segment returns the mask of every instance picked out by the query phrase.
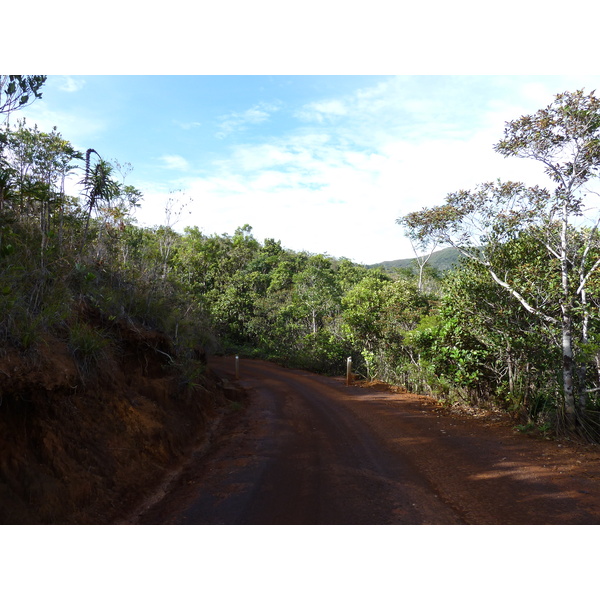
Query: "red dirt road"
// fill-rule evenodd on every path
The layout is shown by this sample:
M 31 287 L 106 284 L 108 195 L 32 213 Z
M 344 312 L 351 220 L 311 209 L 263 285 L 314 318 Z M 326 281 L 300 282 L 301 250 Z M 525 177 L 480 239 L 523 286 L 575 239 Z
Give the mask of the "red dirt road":
M 514 431 L 510 424 L 450 413 L 424 397 L 359 386 L 346 387 L 340 378 L 329 378 L 260 361 L 242 360 L 239 385 L 248 391 L 247 407 L 230 415 L 207 454 L 197 452 L 160 499 L 128 522 L 144 524 L 600 524 L 600 450 L 586 446 L 531 438 Z M 234 380 L 234 364 L 232 358 L 213 358 L 208 365 L 223 379 Z

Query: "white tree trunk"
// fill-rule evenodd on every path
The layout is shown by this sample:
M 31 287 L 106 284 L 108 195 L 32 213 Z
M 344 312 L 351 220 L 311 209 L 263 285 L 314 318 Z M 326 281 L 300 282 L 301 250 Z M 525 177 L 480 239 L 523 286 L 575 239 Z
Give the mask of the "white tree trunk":
M 565 414 L 568 426 L 573 429 L 576 425 L 576 401 L 574 387 L 574 363 L 571 316 L 569 311 L 566 306 L 563 310 L 562 329 L 563 370 L 563 389 Z
M 569 293 L 569 269 L 567 252 L 568 244 L 568 208 L 566 200 L 563 205 L 560 255 L 561 259 L 561 274 L 563 298 L 562 305 L 562 341 L 563 363 L 563 387 L 565 415 L 568 427 L 572 429 L 576 428 L 576 402 L 574 384 L 574 364 L 571 303 Z

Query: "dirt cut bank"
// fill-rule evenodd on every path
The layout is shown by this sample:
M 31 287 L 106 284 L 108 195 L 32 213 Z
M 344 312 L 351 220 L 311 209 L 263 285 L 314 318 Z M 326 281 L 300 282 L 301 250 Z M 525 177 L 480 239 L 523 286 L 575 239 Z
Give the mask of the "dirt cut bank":
M 225 398 L 217 380 L 206 375 L 204 354 L 199 350 L 193 367 L 193 377 L 187 376 L 173 362 L 174 352 L 169 339 L 160 333 L 124 321 L 111 324 L 109 341 L 93 364 L 84 360 L 64 338 L 48 336 L 27 353 L 5 350 L 0 360 L 0 524 L 93 524 L 110 523 L 128 511 L 178 465 L 209 433 L 211 426 L 231 402 Z M 94 327 L 102 316 L 86 310 L 82 320 L 85 326 Z

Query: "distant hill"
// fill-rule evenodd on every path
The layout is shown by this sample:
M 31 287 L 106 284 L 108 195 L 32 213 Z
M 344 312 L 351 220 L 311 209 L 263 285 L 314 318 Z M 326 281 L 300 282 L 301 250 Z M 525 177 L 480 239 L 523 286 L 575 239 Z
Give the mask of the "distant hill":
M 451 247 L 434 252 L 428 262 L 427 265 L 432 267 L 441 272 L 451 269 L 458 265 L 460 258 L 460 253 L 455 249 Z M 416 258 L 412 258 L 400 259 L 378 263 L 368 266 L 371 268 L 381 267 L 385 272 L 392 272 L 397 268 L 416 268 Z

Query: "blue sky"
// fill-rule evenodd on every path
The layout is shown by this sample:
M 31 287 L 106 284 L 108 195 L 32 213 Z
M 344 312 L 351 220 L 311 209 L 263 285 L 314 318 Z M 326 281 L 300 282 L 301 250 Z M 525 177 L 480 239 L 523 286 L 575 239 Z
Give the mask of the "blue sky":
M 583 87 L 589 91 L 599 88 L 600 76 L 271 76 L 265 75 L 149 76 L 49 76 L 41 99 L 19 114 L 47 131 L 55 124 L 64 137 L 81 149 L 93 148 L 104 158 L 131 163 L 133 170 L 126 179 L 141 190 L 146 198 L 135 216 L 141 225 L 166 224 L 165 206 L 171 206 L 170 223 L 179 230 L 194 224 L 206 233 L 233 233 L 237 227 L 249 223 L 258 239 L 277 238 L 288 248 L 349 258 L 365 264 L 413 256 L 411 248 L 394 219 L 410 211 L 441 203 L 447 193 L 498 177 L 534 183 L 546 183 L 539 165 L 518 159 L 503 159 L 491 147 L 501 138 L 505 122 L 548 105 L 556 93 Z

